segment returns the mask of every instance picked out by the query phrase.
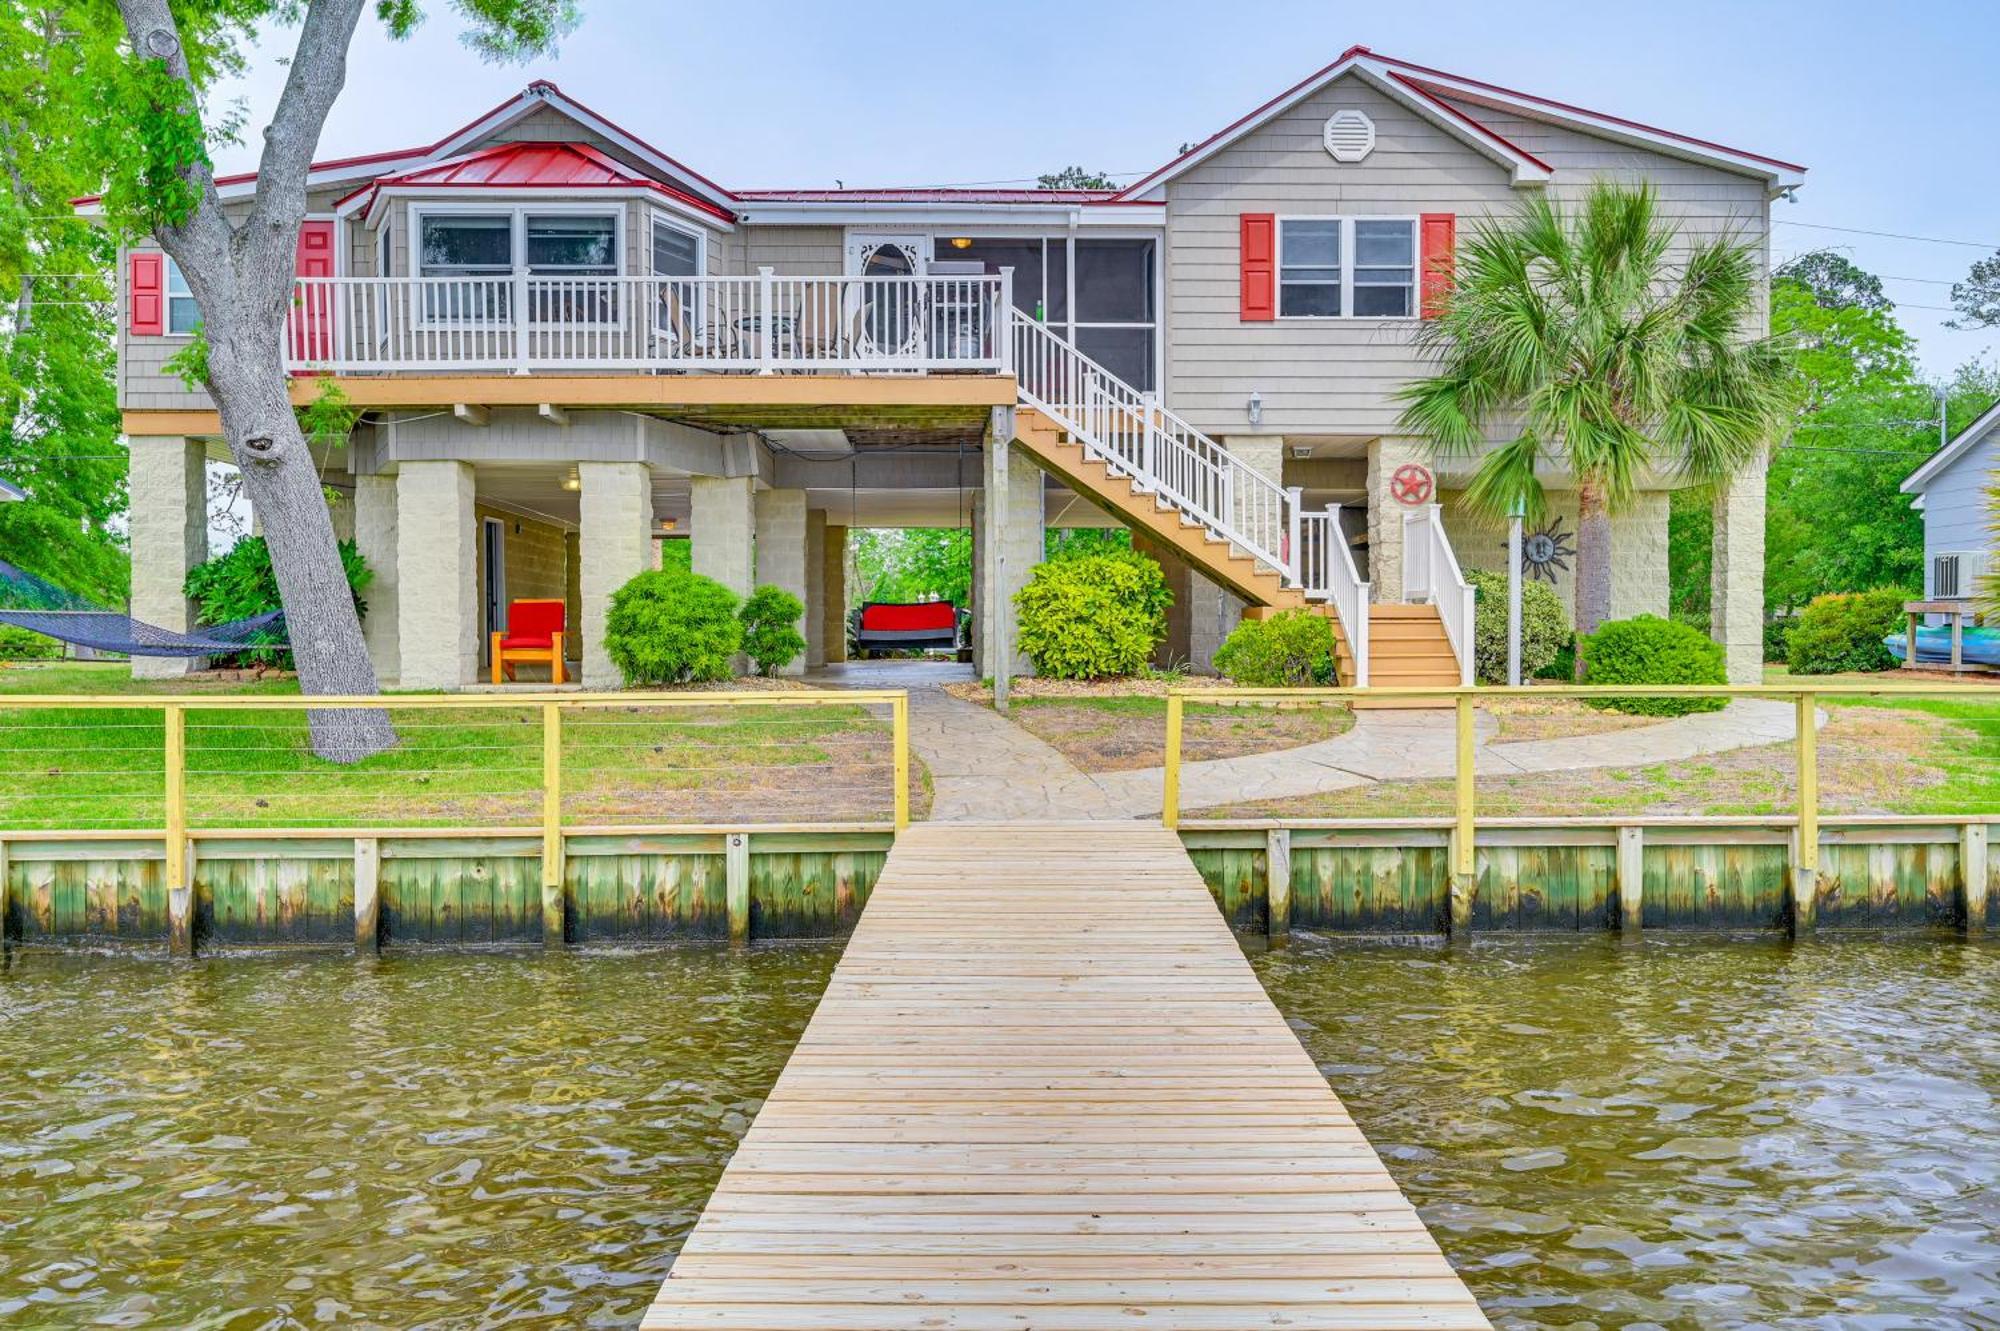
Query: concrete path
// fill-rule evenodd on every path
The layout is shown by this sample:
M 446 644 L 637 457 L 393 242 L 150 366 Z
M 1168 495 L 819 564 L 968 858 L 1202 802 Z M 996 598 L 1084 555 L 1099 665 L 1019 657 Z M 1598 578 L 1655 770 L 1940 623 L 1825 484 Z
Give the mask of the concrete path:
M 933 821 L 1140 818 L 1157 816 L 1161 808 L 1162 769 L 1154 768 L 1087 775 L 1052 746 L 989 709 L 950 696 L 943 685 L 972 679 L 971 668 L 947 663 L 890 661 L 851 663 L 813 673 L 808 680 L 825 687 L 909 689 L 912 747 L 930 770 L 934 782 Z M 1454 770 L 1453 714 L 1443 710 L 1366 710 L 1347 733 L 1318 743 L 1237 758 L 1187 763 L 1182 770 L 1182 808 L 1195 809 L 1332 792 L 1386 781 L 1450 777 Z M 1789 741 L 1795 732 L 1790 702 L 1744 698 L 1717 712 L 1677 718 L 1633 729 L 1570 738 L 1494 743 L 1498 723 L 1483 711 L 1476 714 L 1476 771 L 1491 775 L 1637 766 Z

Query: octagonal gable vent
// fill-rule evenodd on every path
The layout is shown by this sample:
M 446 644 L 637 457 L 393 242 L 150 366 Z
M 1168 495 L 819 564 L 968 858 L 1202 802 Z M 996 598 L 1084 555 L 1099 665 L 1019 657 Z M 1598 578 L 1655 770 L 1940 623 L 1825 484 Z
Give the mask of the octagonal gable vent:
M 1323 136 L 1324 146 L 1337 162 L 1352 163 L 1363 161 L 1372 151 L 1376 142 L 1376 131 L 1372 120 L 1361 110 L 1345 109 L 1337 112 L 1326 121 Z

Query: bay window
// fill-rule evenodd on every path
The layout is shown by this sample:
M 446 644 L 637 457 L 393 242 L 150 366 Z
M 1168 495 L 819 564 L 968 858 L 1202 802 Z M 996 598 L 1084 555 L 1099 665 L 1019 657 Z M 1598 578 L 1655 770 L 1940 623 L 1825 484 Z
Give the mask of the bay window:
M 1417 222 L 1410 218 L 1362 218 L 1282 217 L 1278 219 L 1278 315 L 1282 318 L 1407 318 L 1416 315 Z

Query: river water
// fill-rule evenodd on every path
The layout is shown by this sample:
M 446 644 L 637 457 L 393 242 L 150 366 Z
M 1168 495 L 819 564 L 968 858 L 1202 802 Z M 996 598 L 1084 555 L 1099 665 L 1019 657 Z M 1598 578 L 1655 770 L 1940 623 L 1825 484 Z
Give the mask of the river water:
M 366 963 L 341 955 L 218 958 L 186 964 L 96 956 L 24 955 L 0 975 L 0 1327 L 363 1328 L 634 1327 L 804 1025 L 838 955 L 834 944 L 678 948 L 632 953 L 404 956 Z
M 194 962 L 28 954 L 0 972 L 0 1327 L 320 1328 L 633 1327 L 807 1019 L 838 954 L 834 944 L 557 955 L 235 956 Z M 1810 945 L 1685 939 L 1492 941 L 1464 951 L 1300 939 L 1253 960 L 1263 979 L 1496 1322 L 1508 1327 L 2000 1328 L 2000 947 L 1877 937 Z
M 1508 1327 L 2000 1328 L 2000 948 L 1950 939 L 1870 937 L 1808 944 L 1655 938 L 1627 948 L 1612 940 L 1498 940 L 1461 951 L 1296 939 L 1289 948 L 1252 958 L 1264 982 L 1497 1325 Z

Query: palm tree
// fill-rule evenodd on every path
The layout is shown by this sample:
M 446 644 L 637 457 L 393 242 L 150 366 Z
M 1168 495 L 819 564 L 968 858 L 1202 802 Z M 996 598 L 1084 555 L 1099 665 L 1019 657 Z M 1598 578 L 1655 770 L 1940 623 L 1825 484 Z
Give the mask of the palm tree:
M 1676 228 L 1660 216 L 1652 188 L 1597 182 L 1574 213 L 1544 195 L 1527 200 L 1513 219 L 1478 223 L 1456 257 L 1455 283 L 1437 316 L 1422 323 L 1418 348 L 1438 364 L 1438 374 L 1401 389 L 1402 425 L 1444 455 L 1481 458 L 1465 497 L 1475 507 L 1499 518 L 1520 505 L 1532 522 L 1545 511 L 1544 472 L 1572 477 L 1578 501 L 1577 628 L 1590 633 L 1610 614 L 1610 514 L 1629 502 L 1643 474 L 1669 471 L 1697 484 L 1723 481 L 1759 455 L 1787 412 L 1793 394 L 1788 353 L 1777 341 L 1747 335 L 1759 310 L 1760 270 L 1754 251 L 1725 237 L 1680 250 Z M 1514 437 L 1489 450 L 1489 440 L 1507 432 Z

